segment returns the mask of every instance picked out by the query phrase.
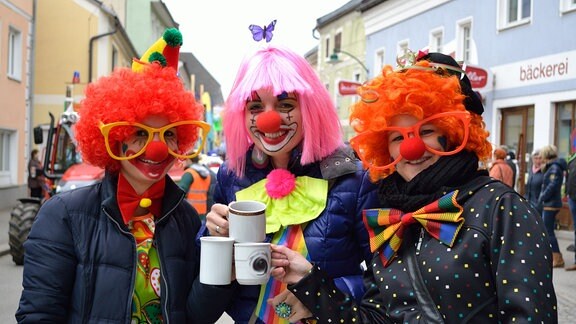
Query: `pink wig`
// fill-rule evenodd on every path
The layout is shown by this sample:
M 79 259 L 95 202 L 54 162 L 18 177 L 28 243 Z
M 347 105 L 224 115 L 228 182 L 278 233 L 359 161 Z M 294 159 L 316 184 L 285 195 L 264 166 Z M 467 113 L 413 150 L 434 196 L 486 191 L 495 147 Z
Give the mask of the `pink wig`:
M 80 118 L 75 127 L 75 133 L 78 143 L 78 147 L 84 160 L 90 164 L 107 169 L 112 172 L 117 172 L 120 168 L 120 162 L 111 158 L 107 152 L 103 136 L 100 131 L 99 126 L 101 122 L 105 124 L 118 121 L 139 122 L 151 115 L 161 115 L 166 117 L 170 123 L 185 120 L 201 120 L 203 112 L 201 106 L 197 105 L 191 93 L 185 89 L 174 68 L 163 68 L 158 64 L 152 64 L 141 72 L 134 72 L 130 69 L 124 68 L 115 70 L 110 76 L 101 78 L 97 81 L 88 85 L 79 114 Z M 197 135 L 193 132 L 178 134 L 179 145 L 190 146 L 194 144 Z M 112 139 L 111 148 L 118 148 L 118 139 Z
M 235 171 L 239 177 L 244 174 L 246 152 L 252 144 L 245 123 L 245 104 L 255 90 L 271 90 L 275 96 L 285 92 L 296 92 L 302 115 L 303 143 L 301 164 L 307 164 L 321 160 L 336 150 L 342 143 L 341 125 L 334 105 L 325 87 L 321 82 L 316 73 L 304 58 L 290 50 L 274 46 L 270 46 L 264 49 L 259 50 L 252 56 L 244 59 L 240 66 L 230 94 L 226 102 L 223 118 L 223 126 L 226 139 L 227 156 L 230 169 Z

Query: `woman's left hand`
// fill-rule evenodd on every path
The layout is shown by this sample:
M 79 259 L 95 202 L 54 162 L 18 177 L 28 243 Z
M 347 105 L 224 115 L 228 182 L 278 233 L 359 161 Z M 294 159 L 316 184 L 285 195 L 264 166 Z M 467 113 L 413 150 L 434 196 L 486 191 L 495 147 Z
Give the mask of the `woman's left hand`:
M 271 263 L 272 267 L 271 276 L 280 281 L 289 284 L 293 284 L 297 282 L 307 275 L 312 268 L 312 264 L 303 256 L 299 253 L 290 249 L 290 248 L 284 246 L 272 244 L 271 247 L 272 250 L 271 255 Z
M 301 320 L 312 317 L 313 315 L 300 301 L 293 293 L 288 290 L 285 290 L 273 298 L 266 301 L 275 308 L 279 304 L 284 303 L 289 306 L 291 311 L 288 319 L 290 323 L 295 323 Z

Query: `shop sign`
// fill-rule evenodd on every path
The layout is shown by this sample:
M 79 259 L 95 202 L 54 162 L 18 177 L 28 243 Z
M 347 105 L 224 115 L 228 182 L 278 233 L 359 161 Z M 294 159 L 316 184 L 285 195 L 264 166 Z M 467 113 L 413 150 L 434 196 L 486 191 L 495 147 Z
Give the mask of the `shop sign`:
M 348 81 L 340 81 L 338 84 L 338 91 L 340 95 L 355 95 L 357 94 L 356 90 L 360 85 L 361 87 L 361 83 Z
M 472 86 L 472 88 L 477 89 L 485 87 L 487 83 L 488 75 L 487 71 L 481 68 L 469 65 L 465 65 L 465 70 L 466 74 L 470 81 Z

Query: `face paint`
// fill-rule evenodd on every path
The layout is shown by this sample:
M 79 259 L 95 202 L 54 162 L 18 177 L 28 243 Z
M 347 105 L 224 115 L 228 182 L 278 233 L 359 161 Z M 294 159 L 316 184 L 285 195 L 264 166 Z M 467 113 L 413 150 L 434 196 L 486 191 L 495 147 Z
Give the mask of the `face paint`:
M 133 159 L 121 161 L 121 171 L 126 178 L 137 192 L 143 188 L 147 188 L 164 177 L 175 161 L 175 157 L 167 153 L 167 145 L 159 140 L 157 133 L 152 142 L 147 145 L 145 153 Z M 121 149 L 126 156 L 134 154 L 141 149 L 142 144 L 139 141 L 121 142 Z M 142 124 L 152 127 L 161 127 L 170 123 L 166 118 L 157 116 L 152 116 L 143 120 Z
M 245 121 L 251 139 L 259 149 L 268 155 L 282 154 L 286 154 L 299 144 L 303 137 L 303 133 L 301 129 L 302 119 L 299 104 L 295 95 L 284 91 L 280 95 L 274 96 L 271 91 L 262 90 L 252 95 L 252 98 L 257 97 L 258 99 L 247 102 L 245 112 L 246 116 Z
M 288 93 L 285 91 L 283 91 L 279 96 L 278 94 L 277 99 L 280 100 L 288 99 L 290 98 Z

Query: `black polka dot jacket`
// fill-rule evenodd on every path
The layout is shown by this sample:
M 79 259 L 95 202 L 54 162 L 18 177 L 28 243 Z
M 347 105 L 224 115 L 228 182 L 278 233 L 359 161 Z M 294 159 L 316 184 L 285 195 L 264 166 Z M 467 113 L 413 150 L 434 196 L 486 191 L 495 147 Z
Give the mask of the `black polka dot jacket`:
M 552 281 L 551 248 L 540 217 L 524 198 L 506 185 L 482 176 L 459 190 L 457 200 L 464 210 L 462 215 L 465 221 L 452 248 L 444 245 L 431 236 L 418 224 L 413 224 L 397 255 L 388 266 L 384 268 L 377 250 L 364 277 L 366 292 L 360 304 L 338 290 L 323 270 L 317 264 L 309 275 L 289 288 L 314 314 L 320 323 L 544 323 L 557 323 L 557 303 Z

